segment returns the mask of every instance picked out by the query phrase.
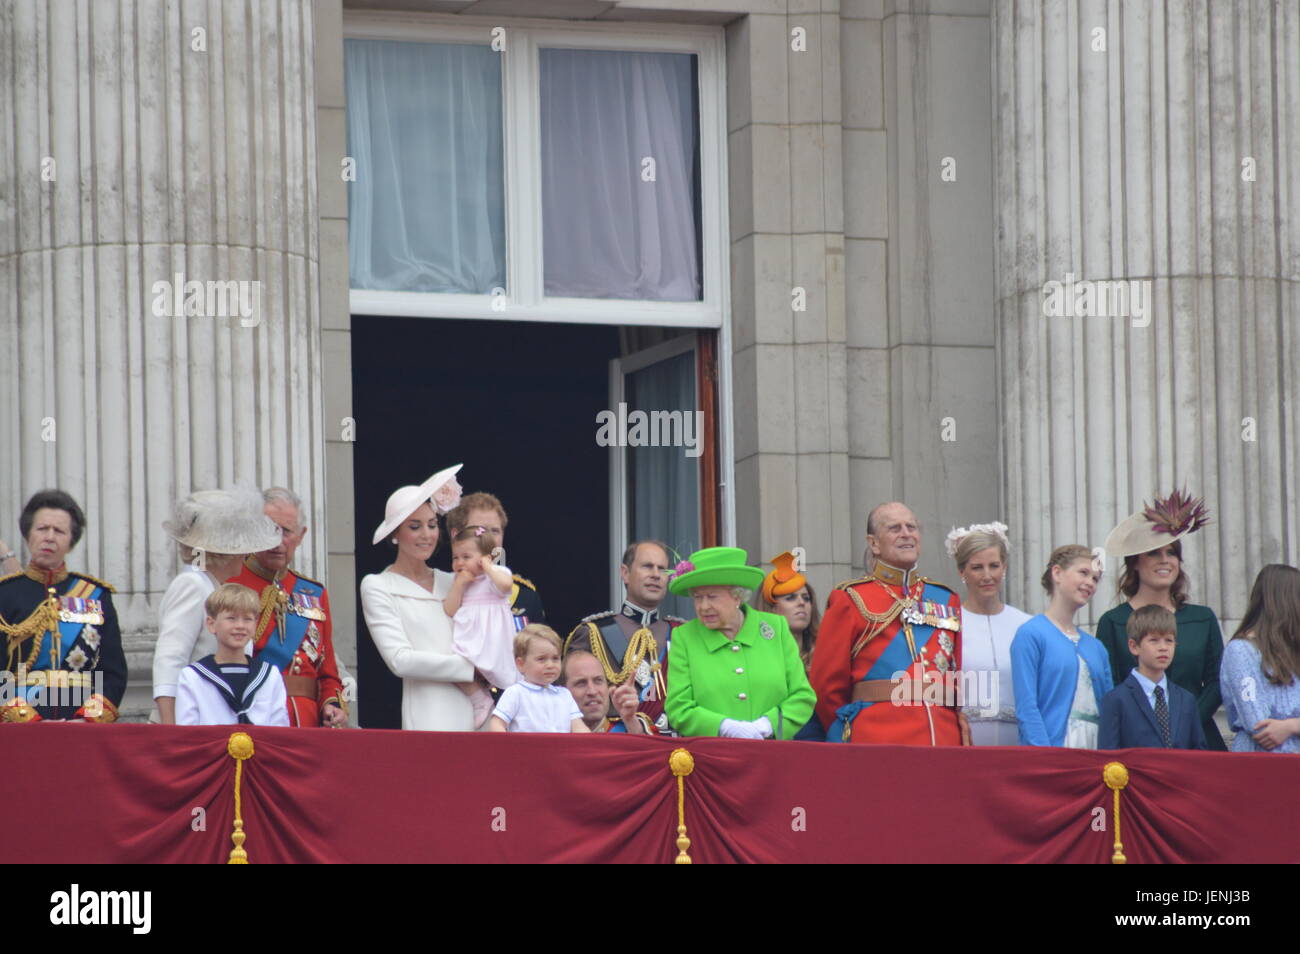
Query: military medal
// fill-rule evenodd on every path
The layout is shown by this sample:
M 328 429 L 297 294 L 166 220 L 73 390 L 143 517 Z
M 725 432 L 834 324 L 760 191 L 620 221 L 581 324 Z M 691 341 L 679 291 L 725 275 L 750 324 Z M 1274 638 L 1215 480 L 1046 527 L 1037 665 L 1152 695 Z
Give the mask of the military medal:
M 924 621 L 924 616 L 917 608 L 915 602 L 910 599 L 906 603 L 902 615 L 903 621 L 910 625 L 921 625 Z
M 70 669 L 75 672 L 79 672 L 85 665 L 88 660 L 87 654 L 79 647 L 75 647 L 67 656 L 65 661 Z
M 774 628 L 767 622 L 765 621 L 760 624 L 760 633 L 763 638 L 767 640 L 773 639 L 775 635 Z
M 638 665 L 635 674 L 635 681 L 638 686 L 643 686 L 647 684 L 651 677 L 651 671 L 649 663 L 643 658 Z
M 945 632 L 939 633 L 938 641 L 941 648 L 946 654 L 952 654 L 954 647 L 953 639 Z
M 93 625 L 86 624 L 83 628 L 80 634 L 82 640 L 90 649 L 94 650 L 98 649 L 101 638 L 97 629 Z

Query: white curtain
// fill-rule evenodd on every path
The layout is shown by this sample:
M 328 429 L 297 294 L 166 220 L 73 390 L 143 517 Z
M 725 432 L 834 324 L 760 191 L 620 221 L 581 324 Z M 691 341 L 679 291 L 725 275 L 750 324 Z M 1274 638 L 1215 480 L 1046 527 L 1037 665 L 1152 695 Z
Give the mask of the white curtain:
M 627 452 L 630 539 L 659 539 L 675 549 L 683 560 L 700 546 L 699 457 L 687 456 L 683 447 L 629 447 Z M 695 373 L 696 354 L 692 351 L 656 363 L 626 376 L 625 397 L 629 411 L 679 410 L 690 415 L 693 427 L 697 400 Z M 662 607 L 663 611 L 689 619 L 695 615 L 689 598 L 668 596 Z M 692 436 L 702 443 L 704 434 L 694 431 Z
M 356 162 L 356 180 L 349 183 L 349 247 L 352 288 L 451 293 L 486 293 L 505 284 L 501 55 L 488 46 L 416 43 L 350 39 L 345 41 L 348 153 Z
M 545 293 L 550 296 L 677 301 L 700 300 L 698 137 L 695 56 L 687 54 L 542 49 L 540 75 Z M 653 182 L 643 179 L 646 158 L 653 159 Z

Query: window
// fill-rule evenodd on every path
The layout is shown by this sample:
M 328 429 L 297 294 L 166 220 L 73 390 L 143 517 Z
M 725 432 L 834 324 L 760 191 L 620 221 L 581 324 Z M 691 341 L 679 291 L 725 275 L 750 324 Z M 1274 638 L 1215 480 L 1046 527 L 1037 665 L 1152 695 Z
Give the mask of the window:
M 726 258 L 722 100 L 722 36 L 717 29 L 521 23 L 380 13 L 344 14 L 349 156 L 354 157 L 356 180 L 349 183 L 349 240 L 353 313 L 409 316 L 496 318 L 713 328 L 722 326 Z

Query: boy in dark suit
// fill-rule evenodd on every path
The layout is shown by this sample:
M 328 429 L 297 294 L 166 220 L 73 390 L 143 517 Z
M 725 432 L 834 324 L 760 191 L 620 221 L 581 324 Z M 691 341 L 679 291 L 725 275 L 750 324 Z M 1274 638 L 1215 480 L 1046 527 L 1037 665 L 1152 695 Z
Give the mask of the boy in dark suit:
M 1126 629 L 1129 651 L 1137 657 L 1137 665 L 1121 683 L 1102 699 L 1098 749 L 1115 749 L 1143 747 L 1205 749 L 1206 743 L 1194 695 L 1168 680 L 1165 673 L 1174 656 L 1177 626 L 1174 614 L 1165 608 L 1149 605 L 1136 610 L 1129 618 Z

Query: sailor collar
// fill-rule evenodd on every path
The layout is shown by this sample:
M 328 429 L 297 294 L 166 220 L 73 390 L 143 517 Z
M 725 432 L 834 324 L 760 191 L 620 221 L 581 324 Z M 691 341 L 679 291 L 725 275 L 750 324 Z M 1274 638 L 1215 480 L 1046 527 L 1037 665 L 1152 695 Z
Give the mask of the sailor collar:
M 875 579 L 888 585 L 901 586 L 905 589 L 909 589 L 917 573 L 915 567 L 908 569 L 898 568 L 877 560 L 870 576 Z
M 659 614 L 658 609 L 645 610 L 625 598 L 619 613 L 623 616 L 644 627 L 649 627 L 659 620 Z

